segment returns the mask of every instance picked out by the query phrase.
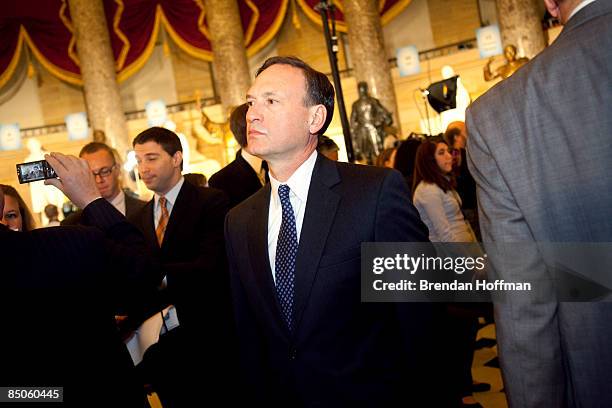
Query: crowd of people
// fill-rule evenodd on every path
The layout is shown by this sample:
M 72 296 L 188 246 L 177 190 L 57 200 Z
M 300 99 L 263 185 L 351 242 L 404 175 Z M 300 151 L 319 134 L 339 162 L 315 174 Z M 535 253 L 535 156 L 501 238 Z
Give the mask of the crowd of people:
M 296 57 L 271 57 L 260 67 L 242 105 L 231 115 L 231 127 L 240 147 L 235 160 L 208 180 L 182 176 L 183 155 L 179 137 L 170 130 L 153 126 L 132 140 L 141 179 L 154 196 L 146 203 L 121 188 L 120 167 L 115 151 L 100 141 L 87 144 L 76 157 L 53 152 L 45 157 L 60 178 L 44 181 L 60 189 L 80 210 L 62 221 L 61 227 L 37 229 L 23 199 L 10 185 L 0 187 L 0 247 L 11 256 L 3 257 L 3 283 L 0 288 L 6 333 L 0 385 L 63 386 L 66 405 L 146 406 L 146 393 L 155 391 L 165 407 L 180 407 L 224 401 L 224 405 L 479 407 L 471 393 L 484 387 L 473 382 L 471 370 L 478 315 L 490 315 L 487 306 L 465 307 L 440 303 L 370 303 L 361 301 L 361 244 L 365 242 L 434 242 L 467 243 L 505 241 L 610 241 L 612 237 L 612 187 L 608 171 L 612 158 L 609 94 L 590 104 L 590 68 L 606 71 L 599 80 L 610 84 L 612 8 L 609 2 L 545 0 L 550 12 L 568 26 L 554 45 L 468 108 L 468 123 L 453 122 L 442 136 L 407 139 L 381 152 L 374 166 L 338 162 L 338 146 L 324 135 L 334 111 L 334 90 L 327 77 Z M 612 404 L 609 380 L 612 373 L 612 309 L 609 303 L 565 304 L 512 296 L 508 302 L 494 305 L 501 363 L 510 407 L 603 407 Z M 539 268 L 545 261 L 535 252 L 521 255 L 513 269 Z M 585 50 L 580 42 L 599 37 L 608 47 L 600 51 Z M 589 142 L 579 141 L 574 131 L 588 130 Z M 580 57 L 580 65 L 557 61 L 568 56 Z M 49 219 L 57 223 L 57 208 L 48 210 Z M 578 180 L 585 175 L 595 186 Z M 574 99 L 561 97 L 571 90 Z

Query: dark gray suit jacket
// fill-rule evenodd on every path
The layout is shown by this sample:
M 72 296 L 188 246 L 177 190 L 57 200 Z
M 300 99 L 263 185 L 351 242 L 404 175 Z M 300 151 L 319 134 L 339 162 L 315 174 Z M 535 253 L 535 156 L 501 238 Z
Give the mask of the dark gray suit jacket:
M 530 242 L 611 242 L 612 236 L 612 2 L 599 0 L 585 7 L 571 18 L 556 41 L 524 67 L 474 102 L 467 112 L 469 166 L 478 186 L 478 197 L 481 213 L 480 222 L 484 241 Z M 552 301 L 534 305 L 532 298 L 514 296 L 496 307 L 496 319 L 502 368 L 510 405 L 514 407 L 612 407 L 611 375 L 612 371 L 612 303 L 561 303 Z M 497 270 L 507 279 L 526 277 L 546 278 L 552 267 L 534 247 L 515 259 L 513 271 L 502 267 Z
M 281 317 L 268 256 L 268 216 L 271 188 L 270 183 L 229 212 L 224 230 L 232 283 L 232 292 L 243 365 L 250 399 L 267 406 L 396 406 L 401 401 L 415 402 L 421 397 L 428 398 L 432 406 L 449 406 L 436 402 L 436 398 L 445 397 L 444 388 L 449 382 L 435 381 L 436 389 L 428 392 L 426 387 L 433 384 L 433 374 L 426 370 L 437 366 L 431 359 L 437 355 L 429 349 L 435 339 L 431 327 L 437 325 L 432 304 L 361 303 L 361 242 L 427 241 L 428 232 L 410 201 L 407 187 L 400 173 L 386 169 L 333 162 L 319 154 L 313 172 L 299 242 L 295 272 L 294 331 L 289 333 Z M 428 406 L 417 403 L 413 406 Z

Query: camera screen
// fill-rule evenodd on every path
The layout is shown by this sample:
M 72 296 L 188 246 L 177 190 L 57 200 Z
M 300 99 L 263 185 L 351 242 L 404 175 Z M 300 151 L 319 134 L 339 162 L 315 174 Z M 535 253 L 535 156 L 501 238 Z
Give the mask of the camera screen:
M 17 172 L 20 184 L 57 177 L 57 175 L 50 165 L 44 160 L 32 162 L 17 164 Z

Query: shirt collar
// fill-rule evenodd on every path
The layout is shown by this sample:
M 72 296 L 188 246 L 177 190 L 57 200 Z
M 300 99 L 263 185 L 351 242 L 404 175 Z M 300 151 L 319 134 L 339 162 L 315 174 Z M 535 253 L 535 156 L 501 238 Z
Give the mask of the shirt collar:
M 244 149 L 244 148 L 240 150 L 240 154 L 245 161 L 252 167 L 255 172 L 259 174 L 263 160 L 260 158 L 249 153 Z
M 115 198 L 114 196 L 114 198 L 109 202 L 116 208 L 119 209 L 125 202 L 125 194 L 121 189 L 120 191 Z
M 585 0 L 576 7 L 572 12 L 568 18 L 568 21 L 577 13 L 582 9 L 588 5 L 596 1 L 597 0 Z
M 177 183 L 173 188 L 169 190 L 167 194 L 164 195 L 167 201 L 167 206 L 173 206 L 176 201 L 177 197 L 184 182 L 184 178 L 182 175 L 180 179 Z M 157 208 L 159 202 L 159 198 L 162 197 L 158 194 L 156 192 L 154 196 L 155 204 L 155 208 Z
M 301 202 L 305 202 L 307 199 L 308 192 L 313 171 L 317 156 L 317 152 L 315 149 L 311 154 L 290 177 L 286 182 L 282 183 L 274 178 L 270 172 L 269 176 L 272 189 L 272 196 L 275 202 L 279 202 L 278 193 L 278 189 L 279 185 L 284 184 L 288 185 L 290 189 Z

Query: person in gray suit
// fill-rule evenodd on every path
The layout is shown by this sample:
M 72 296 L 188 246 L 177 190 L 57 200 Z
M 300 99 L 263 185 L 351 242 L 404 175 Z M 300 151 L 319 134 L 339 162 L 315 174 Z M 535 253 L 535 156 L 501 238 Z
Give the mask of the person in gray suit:
M 544 276 L 553 269 L 535 248 L 541 242 L 611 242 L 612 238 L 612 114 L 612 5 L 611 1 L 544 0 L 549 12 L 566 26 L 555 42 L 522 68 L 474 102 L 467 112 L 469 167 L 477 183 L 482 235 L 486 246 L 494 242 L 533 242 L 532 248 L 514 259 L 511 270 L 495 265 L 498 273 L 510 279 L 520 276 Z M 501 366 L 510 407 L 612 407 L 612 303 L 564 303 L 554 299 L 536 304 L 530 296 L 513 295 L 495 307 Z

